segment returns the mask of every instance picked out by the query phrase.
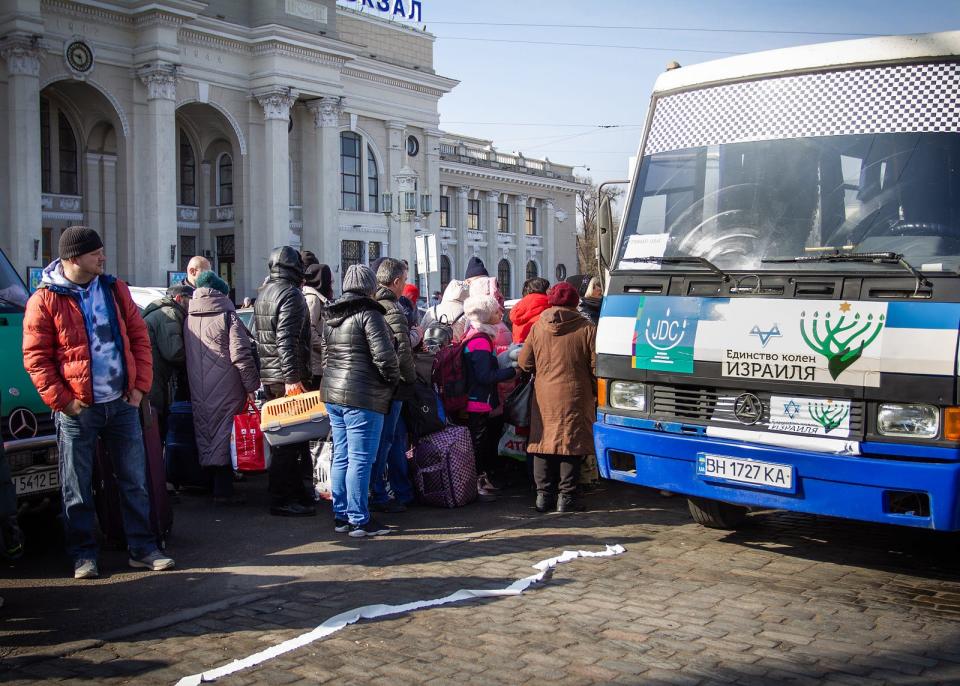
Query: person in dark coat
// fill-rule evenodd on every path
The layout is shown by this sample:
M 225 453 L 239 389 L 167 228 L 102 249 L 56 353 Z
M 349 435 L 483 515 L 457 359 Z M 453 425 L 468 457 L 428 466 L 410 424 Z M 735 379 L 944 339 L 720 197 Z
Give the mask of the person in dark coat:
M 268 261 L 270 274 L 258 291 L 254 312 L 258 354 L 260 361 L 260 376 L 267 398 L 271 399 L 304 392 L 311 379 L 311 343 L 309 310 L 300 286 L 304 283 L 304 267 L 300 254 L 289 245 L 273 249 Z M 269 488 L 272 502 L 270 513 L 279 516 L 311 516 L 315 514 L 315 506 L 304 485 L 299 464 L 301 458 L 307 459 L 309 446 L 305 443 L 272 448 L 269 476 Z
M 390 411 L 394 389 L 400 380 L 400 367 L 395 347 L 395 338 L 385 318 L 386 311 L 374 298 L 377 286 L 373 272 L 364 265 L 351 265 L 344 276 L 342 297 L 326 308 L 322 346 L 324 373 L 321 384 L 321 393 L 330 419 L 333 442 L 331 481 L 335 531 L 357 537 L 381 535 L 390 532 L 369 516 L 368 502 L 371 470 L 376 457 L 385 416 Z
M 583 316 L 596 326 L 598 324 L 602 302 L 602 288 L 599 278 L 586 274 L 577 274 L 567 278 L 566 282 L 576 291 L 580 301 L 577 310 Z
M 147 326 L 152 348 L 154 374 L 152 387 L 148 395 L 149 401 L 157 411 L 161 438 L 165 439 L 167 418 L 170 406 L 174 399 L 174 386 L 178 398 L 189 399 L 189 388 L 187 376 L 183 331 L 191 295 L 195 287 L 182 284 L 176 284 L 167 289 L 165 297 L 151 303 L 144 309 L 143 318 Z
M 394 442 L 405 441 L 405 437 L 395 435 L 403 402 L 413 397 L 412 389 L 416 376 L 408 316 L 399 301 L 405 288 L 408 271 L 404 262 L 390 257 L 382 261 L 376 274 L 378 287 L 375 298 L 386 312 L 386 321 L 392 332 L 400 370 L 400 381 L 394 392 L 390 410 L 385 417 L 377 455 L 371 478 L 373 497 L 369 507 L 373 512 L 403 512 L 406 508 L 404 504 L 413 501 L 413 491 L 407 476 L 405 452 L 393 451 Z
M 543 512 L 555 506 L 562 513 L 580 508 L 576 498 L 582 456 L 593 453 L 593 424 L 596 408 L 594 395 L 596 355 L 596 327 L 575 310 L 580 299 L 571 285 L 561 281 L 548 290 L 549 309 L 544 312 L 532 328 L 519 357 L 519 368 L 535 376 L 528 451 L 534 457 L 533 468 L 537 491 L 536 509 Z
M 184 340 L 197 447 L 201 466 L 212 472 L 214 502 L 218 504 L 236 504 L 244 501 L 234 496 L 230 448 L 234 417 L 243 412 L 248 403 L 252 403 L 260 381 L 248 334 L 228 296 L 230 286 L 212 271 L 205 271 L 197 277 L 195 290 L 189 305 L 189 315 L 184 333 Z

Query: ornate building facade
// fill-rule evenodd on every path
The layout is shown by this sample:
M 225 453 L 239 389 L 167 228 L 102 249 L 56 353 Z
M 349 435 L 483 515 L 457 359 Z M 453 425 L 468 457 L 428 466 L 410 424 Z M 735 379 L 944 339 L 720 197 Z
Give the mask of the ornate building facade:
M 492 274 L 499 270 L 512 294 L 531 270 L 552 279 L 559 264 L 575 265 L 574 195 L 579 188 L 567 168 L 495 152 L 489 142 L 452 137 L 439 130 L 438 101 L 459 82 L 434 73 L 433 36 L 417 27 L 339 5 L 333 0 L 98 0 L 0 0 L 0 181 L 0 245 L 22 274 L 55 258 L 59 233 L 68 225 L 82 222 L 102 232 L 111 271 L 138 285 L 165 285 L 193 254 L 206 254 L 240 297 L 254 294 L 266 271 L 267 256 L 274 246 L 288 244 L 310 249 L 341 275 L 348 265 L 388 254 L 414 261 L 414 235 L 424 231 L 440 236 L 440 274 L 430 275 L 433 283 L 461 274 L 471 254 L 482 256 Z

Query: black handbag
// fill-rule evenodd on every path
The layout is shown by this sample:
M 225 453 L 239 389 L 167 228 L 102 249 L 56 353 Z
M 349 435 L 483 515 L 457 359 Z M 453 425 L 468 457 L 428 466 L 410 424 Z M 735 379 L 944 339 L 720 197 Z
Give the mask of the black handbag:
M 444 429 L 446 425 L 438 398 L 431 385 L 418 381 L 412 385 L 413 397 L 404 400 L 401 412 L 408 431 L 413 441 L 430 434 Z
M 523 375 L 518 385 L 505 399 L 504 410 L 504 421 L 514 426 L 522 428 L 530 426 L 531 406 L 534 383 L 534 378 L 530 375 Z

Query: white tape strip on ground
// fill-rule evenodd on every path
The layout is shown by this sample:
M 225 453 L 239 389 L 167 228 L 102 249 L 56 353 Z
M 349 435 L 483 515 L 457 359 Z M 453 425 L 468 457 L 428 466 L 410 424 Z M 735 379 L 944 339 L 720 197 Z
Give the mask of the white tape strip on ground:
M 532 566 L 540 571 L 536 574 L 516 580 L 506 588 L 489 590 L 462 589 L 442 598 L 412 602 L 400 605 L 368 605 L 346 611 L 331 618 L 311 631 L 247 657 L 209 671 L 184 677 L 178 681 L 176 686 L 197 686 L 254 666 L 328 636 L 361 619 L 372 619 L 410 612 L 426 608 L 480 598 L 512 596 L 520 595 L 533 585 L 549 579 L 557 565 L 579 558 L 609 557 L 626 552 L 622 545 L 607 545 L 605 551 L 564 551 L 561 555 L 538 562 Z

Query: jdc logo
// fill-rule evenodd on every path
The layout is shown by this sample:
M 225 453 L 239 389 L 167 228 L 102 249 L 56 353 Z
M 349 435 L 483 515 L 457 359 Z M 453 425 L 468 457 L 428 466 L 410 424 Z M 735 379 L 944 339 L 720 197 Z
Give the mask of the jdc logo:
M 663 297 L 644 297 L 638 309 L 634 337 L 634 355 L 632 361 L 634 368 L 669 371 L 673 373 L 693 373 L 693 348 L 700 315 L 701 300 L 697 298 L 667 296 Z
M 647 343 L 657 351 L 653 358 L 671 365 L 672 361 L 666 353 L 676 347 L 682 342 L 687 329 L 687 320 L 679 321 L 671 318 L 671 311 L 668 307 L 663 318 L 653 323 L 652 319 L 648 318 L 646 323 L 645 336 Z

